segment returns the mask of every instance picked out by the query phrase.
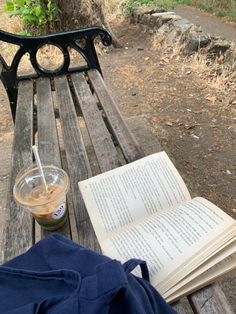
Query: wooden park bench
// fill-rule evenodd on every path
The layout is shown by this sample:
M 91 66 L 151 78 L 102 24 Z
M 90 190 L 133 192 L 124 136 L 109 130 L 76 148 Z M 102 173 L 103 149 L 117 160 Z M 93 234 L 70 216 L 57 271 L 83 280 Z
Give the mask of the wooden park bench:
M 89 248 L 101 251 L 78 188 L 78 182 L 98 173 L 107 171 L 133 161 L 144 156 L 144 153 L 125 122 L 103 79 L 94 44 L 95 37 L 100 36 L 102 43 L 107 46 L 112 42 L 110 35 L 104 29 L 96 28 L 90 28 L 63 33 L 36 37 L 26 37 L 14 35 L 0 31 L 0 41 L 18 45 L 19 49 L 16 53 L 10 66 L 0 56 L 1 70 L 1 79 L 6 89 L 14 122 L 14 138 L 12 150 L 12 161 L 3 237 L 3 261 L 6 261 L 24 252 L 42 237 L 50 232 L 39 228 L 28 212 L 22 209 L 14 202 L 12 192 L 16 176 L 23 167 L 28 166 L 33 162 L 32 149 L 32 144 L 37 143 L 43 164 L 52 164 L 64 168 L 70 176 L 70 190 L 67 198 L 68 208 L 68 217 L 67 222 L 58 232 Z M 188 296 L 183 304 L 181 300 L 171 305 L 180 313 L 233 313 L 219 285 L 215 283 Z M 63 54 L 64 60 L 61 66 L 53 71 L 42 68 L 37 59 L 37 51 L 47 43 L 59 48 Z M 18 66 L 23 56 L 28 53 L 31 62 L 36 74 L 23 76 L 18 74 Z M 75 49 L 85 59 L 85 65 L 71 68 L 68 47 Z M 90 145 L 86 144 L 89 139 Z

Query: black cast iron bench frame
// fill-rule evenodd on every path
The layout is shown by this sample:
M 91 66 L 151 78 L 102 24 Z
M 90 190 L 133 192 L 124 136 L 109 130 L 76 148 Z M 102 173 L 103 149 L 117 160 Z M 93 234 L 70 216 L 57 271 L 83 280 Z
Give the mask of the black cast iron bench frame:
M 36 37 L 27 37 L 15 35 L 0 31 L 0 40 L 9 43 L 20 46 L 9 66 L 0 55 L 0 67 L 1 79 L 7 92 L 13 119 L 15 123 L 11 171 L 3 237 L 3 260 L 6 261 L 22 253 L 42 237 L 49 233 L 38 226 L 28 213 L 20 208 L 14 201 L 12 195 L 12 189 L 16 176 L 20 169 L 31 164 L 33 160 L 31 148 L 33 143 L 37 142 L 42 161 L 46 164 L 53 164 L 64 168 L 69 174 L 71 186 L 67 200 L 69 213 L 66 225 L 58 231 L 85 246 L 100 251 L 99 246 L 78 188 L 78 182 L 98 173 L 110 170 L 124 164 L 135 160 L 144 156 L 142 149 L 127 126 L 103 79 L 94 43 L 95 37 L 100 36 L 103 45 L 108 46 L 112 43 L 111 35 L 103 28 L 89 28 L 69 32 Z M 186 300 L 188 309 L 192 309 L 193 313 L 232 313 L 225 297 L 217 282 L 188 296 Z M 64 60 L 61 66 L 53 71 L 42 68 L 37 60 L 37 51 L 46 44 L 50 44 L 59 48 L 63 54 Z M 23 76 L 18 75 L 18 69 L 21 59 L 27 52 L 36 74 Z M 70 62 L 69 46 L 79 52 L 86 62 L 85 66 L 69 68 Z M 186 313 L 186 307 L 180 301 L 172 305 L 179 313 Z M 79 108 L 85 126 L 81 127 L 77 113 Z M 60 128 L 55 115 L 55 109 L 59 110 Z M 33 122 L 35 114 L 37 115 L 36 127 Z M 88 145 L 85 133 L 88 134 Z

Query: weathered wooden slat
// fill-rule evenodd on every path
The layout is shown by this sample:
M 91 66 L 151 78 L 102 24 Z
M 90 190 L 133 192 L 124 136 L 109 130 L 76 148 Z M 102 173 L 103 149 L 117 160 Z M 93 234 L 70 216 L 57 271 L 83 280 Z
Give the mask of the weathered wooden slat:
M 40 157 L 43 164 L 48 165 L 54 165 L 61 168 L 61 162 L 59 146 L 58 137 L 56 126 L 51 88 L 50 80 L 47 78 L 37 80 L 37 103 L 38 135 L 38 144 Z M 62 234 L 71 239 L 71 236 L 69 220 L 67 220 L 66 224 L 61 228 L 56 231 Z M 43 237 L 49 234 L 51 232 L 41 228 L 41 234 Z
M 31 151 L 33 135 L 33 85 L 31 81 L 20 82 L 18 88 L 18 95 L 16 116 L 12 154 L 12 169 L 9 182 L 9 187 L 6 210 L 4 219 L 3 242 L 3 260 L 4 262 L 24 252 L 31 247 L 33 242 L 32 221 L 32 217 L 30 213 L 16 204 L 13 197 L 13 188 L 15 181 L 17 175 L 23 167 L 29 166 L 32 162 L 32 153 Z
M 73 204 L 75 209 L 75 215 L 76 219 L 79 243 L 87 247 L 97 250 L 99 250 L 99 246 L 92 227 L 81 195 L 78 186 L 78 181 L 86 179 L 91 176 L 91 170 L 83 141 L 74 105 L 66 77 L 60 77 L 55 79 L 56 95 L 57 102 L 59 109 L 60 116 L 65 149 L 71 186 Z
M 227 300 L 225 295 L 219 285 L 219 284 L 215 283 L 211 285 L 201 289 L 198 291 L 188 296 L 189 301 L 195 313 L 207 314 L 211 313 L 218 314 L 232 314 L 234 313 L 231 308 Z
M 42 163 L 47 164 L 52 164 L 58 167 L 61 167 L 61 163 L 59 146 L 54 113 L 52 98 L 50 80 L 46 78 L 42 79 L 36 80 L 37 86 L 37 92 L 36 97 L 38 125 L 38 145 L 40 156 Z
M 192 311 L 190 306 L 189 303 L 186 310 L 186 306 L 184 306 L 179 300 L 177 303 L 176 301 L 173 305 L 172 303 L 171 306 L 178 314 L 193 314 L 193 311 Z
M 76 223 L 75 212 L 72 199 L 72 192 L 70 188 L 67 194 L 67 198 L 68 214 L 69 223 L 70 223 L 71 238 L 74 242 L 79 243 L 77 230 Z M 69 173 L 67 161 L 66 160 L 65 151 L 61 146 L 60 148 L 62 164 L 63 169 L 68 173 Z
M 110 92 L 105 84 L 104 80 L 102 78 L 100 73 L 96 70 L 89 70 L 88 73 L 90 79 L 93 87 L 97 96 L 106 115 L 107 119 L 115 137 L 120 145 L 122 151 L 127 162 L 131 162 L 145 156 L 133 135 L 127 126 Z
M 115 147 L 111 138 L 111 134 L 109 133 L 104 121 L 99 110 L 95 99 L 91 92 L 87 82 L 86 81 L 83 74 L 77 73 L 72 75 L 72 81 L 74 86 L 75 94 L 79 103 L 87 128 L 98 162 L 101 172 L 104 172 L 118 167 L 121 165 L 118 156 L 117 151 Z

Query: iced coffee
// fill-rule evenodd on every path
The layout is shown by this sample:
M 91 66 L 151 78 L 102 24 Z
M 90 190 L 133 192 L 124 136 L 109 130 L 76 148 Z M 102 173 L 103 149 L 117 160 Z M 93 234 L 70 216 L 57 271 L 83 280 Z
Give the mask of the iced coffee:
M 46 188 L 42 183 L 42 179 L 36 165 L 34 165 L 20 172 L 16 179 L 15 185 L 13 190 L 13 194 L 16 201 L 18 203 L 29 210 L 38 223 L 44 228 L 48 230 L 56 230 L 65 224 L 67 218 L 66 203 L 66 197 L 69 187 L 69 181 L 68 176 L 65 171 L 54 166 L 43 166 L 43 170 L 46 182 Z

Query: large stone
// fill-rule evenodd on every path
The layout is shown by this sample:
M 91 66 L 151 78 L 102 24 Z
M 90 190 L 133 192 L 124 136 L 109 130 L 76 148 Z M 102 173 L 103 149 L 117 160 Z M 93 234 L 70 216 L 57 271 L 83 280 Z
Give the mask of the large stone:
M 168 15 L 175 15 L 175 13 L 173 12 L 162 12 L 158 13 L 153 13 L 152 16 L 158 17 Z
M 168 23 L 170 21 L 174 21 L 180 19 L 181 19 L 181 17 L 176 15 L 174 12 L 160 12 L 160 9 L 152 9 L 149 7 L 145 6 L 141 6 L 133 11 L 132 17 L 133 21 L 134 21 L 141 24 L 147 25 L 154 30 L 155 28 L 155 30 L 159 28 L 164 24 Z
M 229 65 L 232 69 L 232 70 L 236 71 L 236 47 L 232 46 L 231 48 L 226 51 L 224 61 L 225 59 L 225 62 L 229 64 Z
M 179 41 L 179 39 L 182 35 L 185 32 L 193 26 L 193 24 L 186 19 L 182 19 L 181 17 L 181 19 L 173 21 L 174 22 L 170 23 L 169 29 L 169 33 L 168 33 L 167 37 L 169 41 L 173 41 L 174 42 Z
M 175 14 L 167 14 L 169 15 L 164 15 L 159 17 L 160 22 L 161 20 L 161 25 L 165 24 L 170 21 L 174 22 L 182 19 L 181 18 L 181 17 Z
M 152 18 L 155 19 L 155 24 L 154 24 L 156 29 L 159 29 L 163 25 L 168 23 L 170 24 L 180 19 L 181 19 L 181 17 L 177 15 L 173 14 L 168 14 L 166 15 L 156 16 L 152 15 Z
M 185 54 L 190 55 L 198 51 L 200 48 L 205 47 L 211 42 L 211 37 L 203 32 L 201 28 L 196 26 L 192 26 L 184 32 L 183 33 L 181 37 L 180 42 L 184 45 L 183 52 Z
M 208 56 L 213 57 L 219 56 L 227 51 L 230 47 L 231 46 L 230 42 L 224 39 L 218 39 L 214 41 L 213 40 L 207 51 Z
M 182 19 L 181 17 L 177 16 L 176 15 L 177 19 L 171 20 L 169 21 L 165 24 L 160 27 L 158 31 L 158 35 L 160 35 L 160 37 L 166 38 L 170 41 L 176 42 L 177 41 L 178 41 L 180 36 L 186 31 L 194 25 L 191 23 L 186 19 Z
M 161 40 L 159 41 L 162 41 L 166 39 L 170 31 L 169 25 L 167 24 L 165 24 L 161 26 L 156 33 L 158 38 Z
M 164 10 L 162 9 L 156 8 L 154 9 L 149 6 L 142 5 L 144 6 L 140 6 L 133 10 L 133 11 L 131 15 L 131 19 L 133 22 L 140 23 L 140 22 L 143 23 L 142 21 L 144 16 L 148 16 L 154 14 L 152 13 L 157 13 L 164 12 Z
M 173 22 L 173 27 L 177 28 L 181 33 L 185 32 L 186 31 L 194 25 L 189 21 L 189 20 L 181 18 L 182 19 L 177 20 Z

